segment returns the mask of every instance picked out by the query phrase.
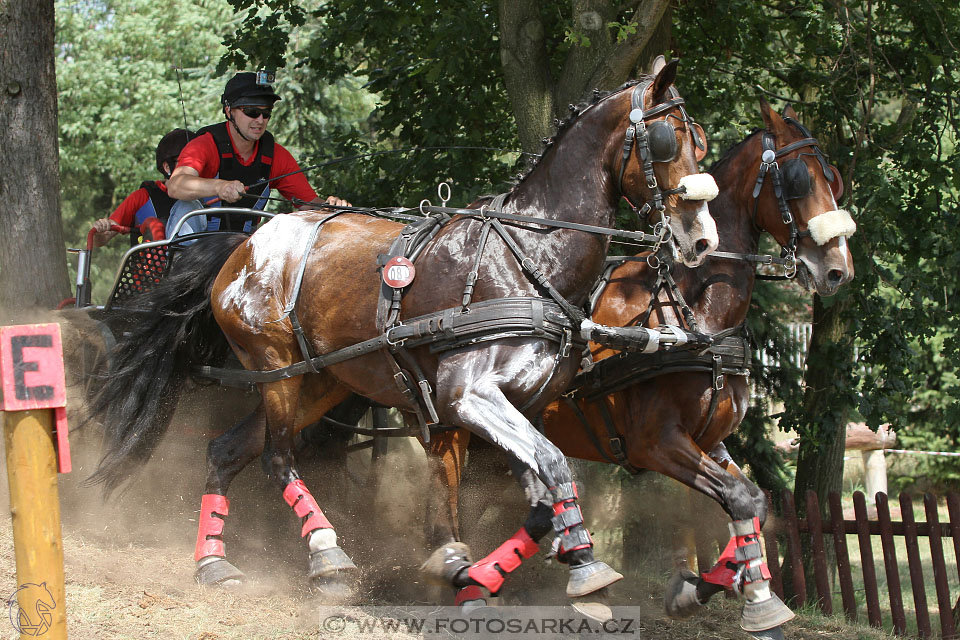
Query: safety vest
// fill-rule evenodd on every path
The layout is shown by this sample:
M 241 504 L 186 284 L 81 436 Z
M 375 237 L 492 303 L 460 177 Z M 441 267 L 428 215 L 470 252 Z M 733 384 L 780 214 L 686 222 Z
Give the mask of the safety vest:
M 139 186 L 148 193 L 148 200 L 134 213 L 134 223 L 131 229 L 131 245 L 137 244 L 141 234 L 141 226 L 148 218 L 156 217 L 165 225 L 171 213 L 171 208 L 176 201 L 155 181 L 145 181 Z
M 209 132 L 215 141 L 219 156 L 219 165 L 215 178 L 226 180 L 238 180 L 247 186 L 265 181 L 269 179 L 274 153 L 274 138 L 269 132 L 265 132 L 259 141 L 255 159 L 248 165 L 241 164 L 237 158 L 227 130 L 228 122 L 223 122 L 204 127 L 197 131 L 197 137 Z M 255 218 L 243 216 L 231 216 L 225 226 L 220 217 L 210 215 L 208 219 L 207 230 L 218 230 L 222 227 L 231 230 L 251 231 Z M 235 203 L 227 203 L 226 206 L 246 207 L 258 210 L 264 210 L 271 190 L 269 184 L 265 184 L 255 193 L 248 193 Z M 204 201 L 204 205 L 214 207 L 224 206 L 223 202 L 219 200 L 211 205 Z

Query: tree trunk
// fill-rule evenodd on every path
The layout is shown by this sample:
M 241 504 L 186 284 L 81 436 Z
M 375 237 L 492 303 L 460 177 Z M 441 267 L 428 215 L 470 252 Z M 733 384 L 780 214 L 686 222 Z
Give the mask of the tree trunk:
M 813 330 L 806 364 L 805 389 L 801 435 L 794 492 L 800 517 L 804 517 L 806 509 L 805 496 L 808 489 L 815 492 L 821 506 L 821 515 L 827 517 L 828 493 L 842 489 L 843 463 L 849 407 L 836 408 L 836 398 L 846 396 L 840 388 L 847 383 L 853 360 L 852 346 L 845 312 L 852 302 L 846 297 L 825 308 L 820 296 L 814 296 Z M 805 536 L 802 542 L 808 600 L 814 598 L 816 593 L 809 536 Z M 828 561 L 833 564 L 832 553 L 828 552 Z M 784 586 L 791 583 L 784 577 Z M 833 545 L 825 545 L 829 551 Z
M 54 0 L 0 0 L 0 138 L 3 142 L 0 157 L 0 306 L 6 311 L 35 307 L 50 309 L 70 294 L 60 214 L 56 78 L 54 66 Z
M 501 61 L 504 73 L 505 85 L 513 107 L 522 148 L 528 152 L 539 152 L 542 147 L 541 139 L 553 135 L 552 121 L 554 109 L 553 100 L 553 80 L 550 70 L 543 25 L 537 0 L 500 0 L 499 12 Z
M 571 34 L 572 43 L 561 72 L 556 76 L 551 72 L 550 61 L 538 0 L 500 0 L 498 17 L 500 28 L 500 51 L 506 89 L 512 104 L 522 148 L 529 152 L 538 152 L 542 147 L 542 139 L 554 135 L 553 118 L 567 118 L 567 105 L 584 100 L 592 89 L 611 90 L 629 79 L 644 49 L 656 38 L 658 52 L 666 51 L 669 41 L 669 16 L 664 19 L 670 0 L 653 0 L 642 2 L 627 21 L 636 28 L 636 32 L 618 41 L 609 24 L 617 19 L 618 4 L 611 0 L 574 0 L 572 7 L 573 19 Z

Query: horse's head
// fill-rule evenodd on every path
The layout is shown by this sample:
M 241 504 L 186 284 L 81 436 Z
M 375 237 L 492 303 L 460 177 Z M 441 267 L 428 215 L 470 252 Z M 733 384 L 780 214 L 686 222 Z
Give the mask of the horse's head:
M 787 257 L 796 256 L 798 278 L 808 290 L 812 285 L 820 296 L 834 295 L 839 287 L 853 278 L 854 268 L 847 238 L 854 233 L 857 226 L 848 212 L 838 208 L 837 201 L 843 194 L 843 185 L 838 169 L 828 164 L 816 141 L 799 122 L 795 111 L 788 105 L 780 116 L 765 101 L 761 101 L 761 113 L 767 129 L 757 137 L 758 172 L 752 195 L 756 200 L 756 224 L 771 233 L 782 247 Z
M 670 226 L 674 251 L 686 266 L 697 266 L 719 245 L 716 225 L 708 210 L 707 202 L 717 196 L 717 186 L 710 174 L 700 173 L 698 163 L 706 153 L 707 142 L 703 129 L 686 113 L 683 100 L 673 85 L 677 71 L 677 60 L 666 64 L 662 56 L 654 62 L 653 76 L 642 81 L 624 93 L 619 100 L 622 104 L 621 125 L 626 132 L 620 140 L 622 144 L 615 150 L 620 192 L 641 216 L 652 215 Z

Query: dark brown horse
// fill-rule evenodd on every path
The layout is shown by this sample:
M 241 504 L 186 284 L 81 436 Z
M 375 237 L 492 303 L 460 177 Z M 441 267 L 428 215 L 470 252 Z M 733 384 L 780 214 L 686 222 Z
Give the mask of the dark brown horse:
M 854 275 L 846 238 L 856 229 L 851 217 L 836 206 L 843 189 L 838 171 L 826 161 L 790 106 L 781 118 L 764 101 L 760 109 L 767 129 L 756 132 L 727 152 L 711 171 L 721 191 L 709 206 L 718 226 L 720 249 L 699 268 L 674 267 L 670 272 L 678 289 L 657 289 L 659 271 L 645 261 L 626 261 L 612 270 L 608 285 L 594 304 L 593 321 L 621 327 L 644 322 L 651 327 L 689 322 L 677 300 L 686 302 L 697 330 L 735 338 L 717 344 L 704 358 L 661 359 L 651 364 L 650 356 L 635 353 L 620 355 L 605 346 L 591 345 L 595 369 L 580 376 L 568 397 L 550 404 L 543 413 L 544 432 L 568 457 L 620 464 L 632 471 L 651 470 L 667 475 L 717 500 L 734 521 L 736 533 L 719 567 L 699 577 L 688 571 L 675 576 L 668 593 L 667 610 L 676 616 L 689 613 L 722 588 L 740 588 L 746 597 L 742 626 L 751 631 L 775 630 L 793 614 L 769 593 L 758 545 L 752 545 L 767 514 L 764 494 L 742 474 L 721 443 L 742 422 L 750 398 L 746 370 L 750 350 L 735 337 L 746 316 L 754 284 L 756 263 L 742 258 L 756 254 L 761 231 L 768 231 L 784 249 L 788 269 L 796 252 L 798 279 L 822 295 L 831 295 Z M 470 434 L 454 432 L 439 435 L 430 443 L 432 453 L 441 459 L 440 479 L 450 487 L 450 535 L 456 535 L 459 472 Z M 730 343 L 734 351 L 722 351 Z
M 575 487 L 563 454 L 528 421 L 567 387 L 578 370 L 579 311 L 604 265 L 608 236 L 556 225 L 571 223 L 612 226 L 620 197 L 673 218 L 672 232 L 681 260 L 695 266 L 716 246 L 715 226 L 697 189 L 697 162 L 703 151 L 703 130 L 689 119 L 673 86 L 677 64 L 660 65 L 657 73 L 593 103 L 567 126 L 531 174 L 491 209 L 544 220 L 491 222 L 483 215 L 458 216 L 443 226 L 415 258 L 416 276 L 401 300 L 389 292 L 382 307 L 378 256 L 387 256 L 403 225 L 371 215 L 309 212 L 277 216 L 248 238 L 204 237 L 177 252 L 170 277 L 147 296 L 158 313 L 122 340 L 114 359 L 117 371 L 93 409 L 107 428 L 107 450 L 95 477 L 114 487 L 134 464 L 146 460 L 168 425 L 163 400 L 176 394 L 197 348 L 216 351 L 218 327 L 245 369 L 258 381 L 262 403 L 254 413 L 211 443 L 195 558 L 201 583 L 222 583 L 243 575 L 226 560 L 222 533 L 228 506 L 225 494 L 236 473 L 262 452 L 263 466 L 303 524 L 302 533 L 310 549 L 310 578 L 331 580 L 355 566 L 337 544 L 335 531 L 295 470 L 294 435 L 353 393 L 401 410 L 426 425 L 435 422 L 459 426 L 493 443 L 525 470 L 521 480 L 532 504 L 525 526 L 491 557 L 475 563 L 458 547 L 443 548 L 426 563 L 433 576 L 459 587 L 498 589 L 510 564 L 537 551 L 537 540 L 554 528 L 562 539 L 560 558 L 571 566 L 567 594 L 578 599 L 600 591 L 622 576 L 593 558 L 592 543 L 582 524 Z M 486 333 L 462 335 L 455 329 L 477 322 Z M 624 134 L 636 143 L 635 153 L 624 152 Z M 516 315 L 530 320 L 512 329 Z M 444 343 L 419 341 L 427 333 Z

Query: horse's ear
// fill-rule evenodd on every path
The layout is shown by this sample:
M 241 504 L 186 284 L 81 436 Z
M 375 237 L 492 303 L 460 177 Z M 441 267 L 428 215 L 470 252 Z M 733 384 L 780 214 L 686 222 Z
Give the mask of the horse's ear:
M 776 132 L 777 130 L 785 125 L 780 115 L 776 113 L 774 109 L 769 104 L 764 98 L 759 98 L 762 118 L 767 129 L 772 132 Z
M 666 65 L 666 61 L 664 55 L 659 55 L 652 61 L 650 74 L 656 76 Z
M 678 60 L 675 59 L 664 65 L 657 73 L 653 85 L 652 95 L 654 104 L 660 103 L 668 88 L 674 83 L 677 73 Z
M 784 117 L 790 118 L 799 121 L 799 117 L 794 109 L 791 104 L 787 104 L 784 108 L 782 113 Z

